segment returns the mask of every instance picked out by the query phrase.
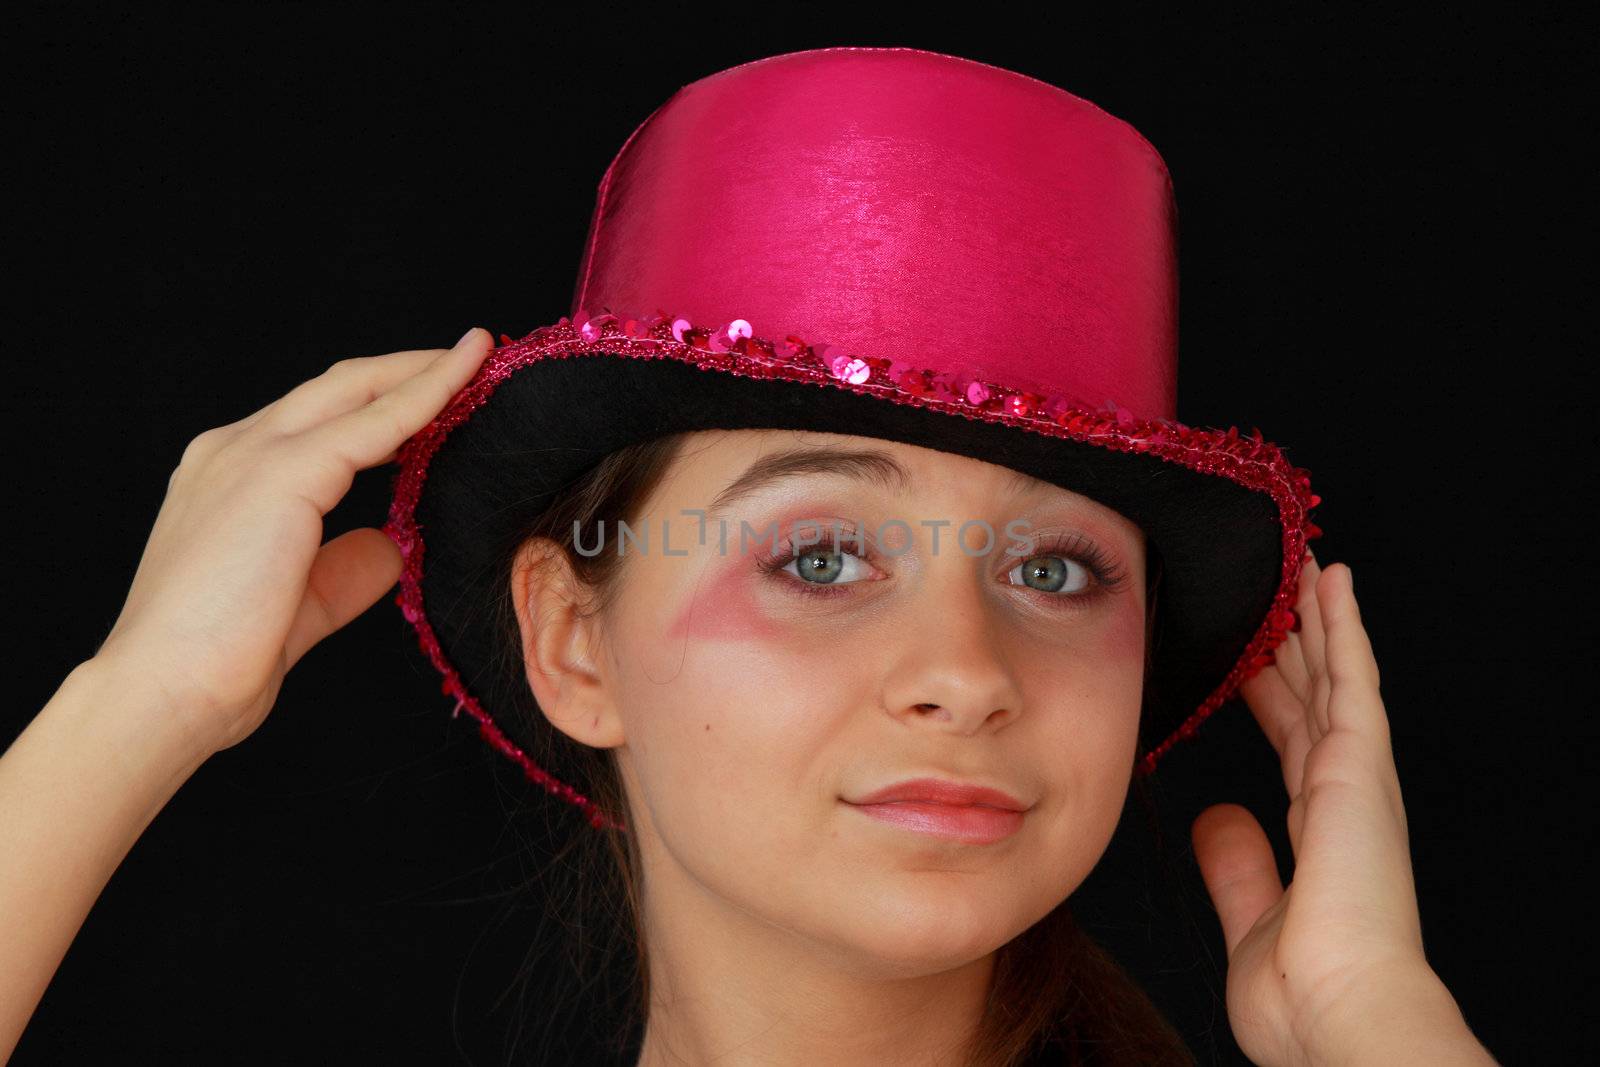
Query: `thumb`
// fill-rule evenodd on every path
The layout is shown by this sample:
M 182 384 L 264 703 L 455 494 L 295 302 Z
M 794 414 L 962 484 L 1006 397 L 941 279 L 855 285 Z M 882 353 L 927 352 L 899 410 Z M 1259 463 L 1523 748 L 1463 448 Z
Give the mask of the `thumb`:
M 1221 922 L 1228 954 L 1231 960 L 1236 947 L 1268 908 L 1279 900 L 1284 892 L 1269 839 L 1254 816 L 1238 804 L 1218 804 L 1204 810 L 1192 825 L 1192 842 L 1202 877 Z
M 291 668 L 307 650 L 364 612 L 398 582 L 402 571 L 403 557 L 394 542 L 380 529 L 367 527 L 350 530 L 321 546 L 311 565 L 305 593 L 285 641 L 285 661 Z

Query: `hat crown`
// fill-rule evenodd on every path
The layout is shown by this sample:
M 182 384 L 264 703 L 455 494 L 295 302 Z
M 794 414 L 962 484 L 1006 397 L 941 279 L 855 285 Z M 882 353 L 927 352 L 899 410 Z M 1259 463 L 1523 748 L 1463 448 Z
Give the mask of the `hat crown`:
M 600 182 L 570 313 L 663 311 L 712 328 L 743 318 L 759 338 L 797 337 L 939 371 L 964 370 L 992 381 L 1100 406 L 1110 401 L 1143 418 L 1176 418 L 1177 322 L 1176 209 L 1166 165 L 1134 127 L 1071 93 L 1031 77 L 968 59 L 911 48 L 837 47 L 786 53 L 729 68 L 683 86 L 629 136 Z

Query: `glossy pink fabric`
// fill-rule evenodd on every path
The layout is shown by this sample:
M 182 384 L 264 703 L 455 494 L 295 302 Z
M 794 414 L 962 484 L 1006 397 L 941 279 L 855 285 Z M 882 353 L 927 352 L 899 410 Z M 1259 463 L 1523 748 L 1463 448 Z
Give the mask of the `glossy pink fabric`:
M 1110 400 L 1142 418 L 1176 418 L 1177 324 L 1176 210 L 1167 169 L 1157 152 L 1127 123 L 1058 87 L 977 61 L 909 48 L 839 47 L 783 54 L 730 68 L 683 86 L 633 132 L 602 178 L 572 302 L 573 316 L 610 309 L 662 309 L 710 324 L 743 317 L 761 337 L 797 335 L 941 370 L 961 369 L 1044 394 L 1065 393 L 1095 405 Z

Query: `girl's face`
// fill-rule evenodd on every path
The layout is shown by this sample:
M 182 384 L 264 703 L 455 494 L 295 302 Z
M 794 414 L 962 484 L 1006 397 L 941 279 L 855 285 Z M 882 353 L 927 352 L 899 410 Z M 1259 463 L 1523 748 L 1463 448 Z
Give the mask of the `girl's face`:
M 1088 498 L 981 461 L 874 438 L 792 431 L 717 431 L 694 434 L 633 525 L 614 606 L 544 662 L 556 672 L 528 676 L 550 721 L 584 743 L 617 747 L 653 913 L 675 897 L 784 930 L 861 975 L 929 974 L 979 959 L 1030 926 L 1067 896 L 1096 864 L 1117 824 L 1134 763 L 1145 654 L 1145 567 L 1143 535 L 1128 519 Z M 927 776 L 1004 790 L 1027 810 L 1015 817 L 970 810 L 967 831 L 947 820 L 851 803 L 894 783 Z M 606 528 L 602 549 L 618 551 L 617 530 Z M 530 609 L 519 605 L 527 648 Z

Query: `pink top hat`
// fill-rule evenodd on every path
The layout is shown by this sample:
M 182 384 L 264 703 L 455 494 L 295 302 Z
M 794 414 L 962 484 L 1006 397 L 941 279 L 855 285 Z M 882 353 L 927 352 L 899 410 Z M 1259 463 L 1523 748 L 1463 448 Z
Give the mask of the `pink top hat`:
M 684 85 L 632 132 L 602 177 L 568 315 L 498 347 L 436 420 L 405 444 L 386 530 L 406 557 L 398 603 L 455 702 L 532 779 L 604 821 L 584 796 L 534 763 L 479 698 L 496 675 L 485 613 L 440 609 L 506 578 L 483 553 L 502 550 L 555 493 L 616 448 L 684 430 L 753 428 L 808 429 L 897 440 L 1001 464 L 1094 498 L 1139 524 L 1162 571 L 1140 772 L 1147 773 L 1264 665 L 1298 620 L 1292 608 L 1307 542 L 1318 536 L 1308 475 L 1258 432 L 1192 428 L 1175 421 L 1177 362 L 1176 206 L 1162 157 L 1132 126 L 1078 97 L 1034 78 L 967 59 L 912 48 L 834 47 L 783 54 L 739 65 Z M 441 515 L 430 506 L 429 472 L 485 486 L 474 514 Z M 473 428 L 509 419 L 530 444 L 526 458 L 477 454 Z

